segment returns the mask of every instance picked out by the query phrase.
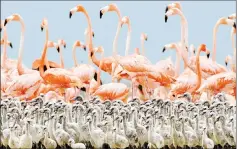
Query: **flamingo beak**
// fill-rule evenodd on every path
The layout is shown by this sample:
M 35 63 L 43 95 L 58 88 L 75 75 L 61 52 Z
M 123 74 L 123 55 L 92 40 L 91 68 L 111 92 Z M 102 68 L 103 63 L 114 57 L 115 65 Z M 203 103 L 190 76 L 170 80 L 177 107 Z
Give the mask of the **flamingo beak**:
M 83 49 L 84 49 L 85 52 L 86 50 L 86 46 L 85 45 Z
M 2 26 L 0 29 L 0 33 L 2 30 Z
M 94 31 L 92 34 L 92 35 L 94 39 L 95 34 L 94 36 Z
M 70 11 L 69 16 L 70 20 L 72 16 L 72 12 Z
M 57 48 L 58 54 L 60 52 L 60 48 L 58 46 Z
M 165 14 L 165 24 L 167 22 L 168 18 L 167 14 L 166 16 Z
M 228 64 L 226 61 L 225 63 L 226 67 Z
M 13 46 L 11 42 L 10 42 L 9 46 L 12 48 L 13 48 Z
M 234 21 L 233 27 L 236 29 L 236 23 Z
M 101 9 L 100 11 L 100 19 L 102 19 L 103 14 Z
M 41 31 L 43 31 L 43 27 L 41 27 Z
M 208 53 L 207 56 L 208 59 L 210 57 L 210 53 Z
M 165 46 L 162 51 L 164 53 L 166 49 Z
M 148 37 L 146 37 L 145 39 L 147 42 L 148 38 Z
M 66 48 L 66 44 L 65 43 L 64 48 Z
M 5 19 L 4 21 L 4 25 L 5 27 L 7 23 L 7 19 Z
M 167 7 L 169 6 L 166 6 L 165 13 L 167 12 L 169 8 Z

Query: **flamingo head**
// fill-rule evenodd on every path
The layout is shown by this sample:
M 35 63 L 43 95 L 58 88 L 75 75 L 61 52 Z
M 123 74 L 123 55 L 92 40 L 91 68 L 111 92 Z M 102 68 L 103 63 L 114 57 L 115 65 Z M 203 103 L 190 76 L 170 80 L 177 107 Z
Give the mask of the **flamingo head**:
M 162 52 L 165 52 L 167 48 L 168 49 L 172 49 L 175 48 L 175 43 L 169 43 L 171 44 L 166 44 L 163 49 Z
M 130 24 L 130 20 L 128 16 L 125 16 L 122 18 L 121 25 L 122 28 L 123 24 Z
M 14 14 L 8 17 L 4 20 L 4 25 L 5 27 L 7 23 L 11 21 L 21 21 L 22 19 L 22 17 L 18 14 Z
M 89 33 L 88 27 L 87 29 L 86 27 L 84 34 L 84 35 L 88 35 Z M 95 35 L 94 31 L 92 29 L 92 37 L 96 36 Z
M 101 46 L 94 48 L 94 51 L 100 53 L 104 53 L 104 48 Z
M 110 4 L 100 9 L 100 20 L 105 12 L 114 11 L 118 10 L 118 8 L 116 4 L 112 3 L 113 4 Z
M 12 49 L 13 47 L 12 42 L 11 42 L 7 40 L 7 45 L 11 47 Z M 1 44 L 4 44 L 4 39 L 1 39 Z
M 165 14 L 165 24 L 167 22 L 168 18 L 168 16 L 177 15 L 175 14 L 179 14 L 182 12 L 177 8 L 172 8 L 168 10 Z
M 86 50 L 86 45 L 85 45 L 81 42 L 78 40 L 74 43 L 73 48 L 79 47 L 84 49 L 85 52 Z
M 71 9 L 69 13 L 69 18 L 71 18 L 74 13 L 77 12 L 84 12 L 85 13 L 86 12 L 85 8 L 81 5 L 77 5 L 77 6 Z
M 165 10 L 165 14 L 169 9 L 173 8 L 176 8 L 180 10 L 181 10 L 181 6 L 180 2 L 175 2 L 173 3 L 172 3 L 168 5 L 167 6 Z
M 43 29 L 46 28 L 48 26 L 48 22 L 46 18 L 44 18 L 41 24 L 41 31 L 45 30 Z
M 227 57 L 226 55 L 225 62 L 226 67 L 231 59 L 231 56 L 229 54 Z
M 147 41 L 148 39 L 148 38 L 147 34 L 143 33 L 142 32 L 140 39 L 143 40 Z
M 210 56 L 210 51 L 207 49 L 205 44 L 201 44 L 199 47 L 199 50 L 206 53 L 208 59 Z
M 234 20 L 223 17 L 221 18 L 217 21 L 217 25 L 222 25 L 220 24 L 225 25 L 230 25 L 234 27 L 236 30 L 236 24 Z
M 228 19 L 236 19 L 236 13 L 232 13 L 234 14 L 228 16 Z
M 61 45 L 65 47 L 63 48 L 66 48 L 66 44 L 65 40 L 61 39 L 58 40 L 58 45 Z
M 52 41 L 48 41 L 47 46 L 49 48 L 55 47 L 56 48 L 58 52 L 60 52 L 60 48 L 58 44 Z

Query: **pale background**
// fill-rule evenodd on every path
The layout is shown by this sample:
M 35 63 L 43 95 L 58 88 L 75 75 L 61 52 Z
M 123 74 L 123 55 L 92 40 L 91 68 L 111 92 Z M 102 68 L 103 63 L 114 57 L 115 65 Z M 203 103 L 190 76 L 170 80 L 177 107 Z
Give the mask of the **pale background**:
M 163 46 L 168 43 L 180 41 L 180 17 L 177 16 L 168 18 L 168 23 L 164 23 L 164 14 L 166 5 L 171 1 L 163 2 L 140 2 L 136 1 L 124 2 L 109 2 L 105 1 L 97 2 L 79 2 L 74 1 L 66 2 L 50 2 L 42 1 L 34 2 L 30 1 L 20 2 L 1 2 L 1 20 L 14 13 L 20 14 L 24 20 L 26 28 L 25 37 L 23 61 L 26 66 L 31 67 L 34 60 L 40 57 L 45 39 L 45 32 L 41 33 L 40 25 L 43 18 L 47 18 L 49 25 L 49 39 L 53 41 L 60 39 L 64 39 L 67 43 L 67 47 L 64 51 L 65 68 L 69 68 L 73 66 L 72 51 L 72 45 L 77 40 L 85 41 L 84 31 L 87 26 L 86 18 L 81 14 L 76 14 L 69 20 L 69 10 L 79 4 L 82 4 L 88 12 L 92 21 L 92 25 L 95 35 L 93 42 L 95 46 L 103 45 L 105 52 L 105 56 L 110 56 L 112 53 L 112 44 L 117 28 L 118 18 L 115 13 L 106 13 L 101 20 L 99 17 L 99 9 L 110 3 L 116 3 L 120 10 L 123 16 L 129 16 L 131 21 L 132 30 L 130 54 L 134 53 L 134 48 L 140 47 L 140 33 L 145 32 L 148 36 L 148 41 L 145 43 L 146 55 L 153 63 L 171 56 L 175 62 L 175 51 L 169 51 L 162 53 Z M 204 42 L 210 50 L 212 48 L 212 38 L 213 28 L 217 20 L 221 17 L 225 17 L 235 12 L 235 1 L 212 1 L 208 2 L 205 1 L 181 2 L 183 11 L 188 21 L 189 33 L 189 44 L 193 44 L 196 46 Z M 217 36 L 217 62 L 224 65 L 225 56 L 232 53 L 231 41 L 230 37 L 231 27 L 227 26 L 220 26 Z M 13 43 L 13 49 L 8 48 L 7 55 L 11 58 L 17 58 L 19 46 L 20 32 L 20 24 L 16 23 L 9 23 L 7 27 L 8 35 L 9 40 Z M 121 29 L 118 44 L 118 54 L 124 55 L 127 32 L 127 25 Z M 54 61 L 59 62 L 59 56 L 56 50 L 52 48 L 48 50 L 48 59 Z M 88 63 L 86 52 L 78 49 L 77 54 L 78 62 Z M 102 80 L 104 83 L 112 81 L 107 73 L 102 73 Z

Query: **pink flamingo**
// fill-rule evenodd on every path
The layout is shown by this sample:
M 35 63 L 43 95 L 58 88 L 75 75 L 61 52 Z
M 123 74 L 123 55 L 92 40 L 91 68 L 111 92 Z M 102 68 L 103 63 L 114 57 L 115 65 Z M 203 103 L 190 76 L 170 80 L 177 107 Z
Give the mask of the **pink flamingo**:
M 212 59 L 215 63 L 216 61 L 216 36 L 218 29 L 219 26 L 222 25 L 229 25 L 236 29 L 236 24 L 233 20 L 226 18 L 223 17 L 219 19 L 216 23 L 213 29 L 213 49 L 211 50 L 213 50 L 212 54 L 213 52 Z
M 228 63 L 231 62 L 230 64 L 231 70 L 231 71 L 236 72 L 236 66 L 234 62 L 233 61 L 232 57 L 229 55 L 227 57 L 226 55 L 225 62 L 226 66 L 228 66 Z
M 100 72 L 101 70 L 99 66 L 99 69 L 97 83 L 97 89 L 93 88 L 91 91 L 95 90 L 93 94 L 91 95 L 95 96 L 99 96 L 102 100 L 106 100 L 108 99 L 110 100 L 121 99 L 124 103 L 125 101 L 126 103 L 129 92 L 129 90 L 128 88 L 125 84 L 121 83 L 110 83 L 101 85 L 100 82 L 101 84 L 99 77 L 100 79 Z M 103 59 L 103 54 L 104 52 L 102 48 L 97 48 L 95 52 L 97 52 L 101 53 L 102 56 L 101 56 Z M 101 63 L 104 61 L 100 61 Z
M 167 22 L 168 18 L 168 16 L 177 15 L 179 15 L 181 18 L 181 46 L 182 50 L 184 53 L 185 57 L 189 58 L 188 57 L 188 36 L 187 38 L 188 32 L 188 23 L 186 18 L 180 9 L 179 10 L 180 6 L 179 8 L 180 5 L 174 5 L 176 7 L 171 7 L 172 5 L 171 5 L 167 12 L 165 14 L 165 22 Z M 186 66 L 185 67 L 186 69 Z

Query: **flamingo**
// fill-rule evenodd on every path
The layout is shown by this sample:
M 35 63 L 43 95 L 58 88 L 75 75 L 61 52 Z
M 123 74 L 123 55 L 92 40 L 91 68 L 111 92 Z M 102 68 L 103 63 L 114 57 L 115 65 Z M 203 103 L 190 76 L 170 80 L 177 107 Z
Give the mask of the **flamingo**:
M 97 75 L 96 72 L 95 68 L 92 66 L 88 64 L 81 64 L 79 65 L 76 60 L 76 55 L 75 51 L 76 47 L 80 47 L 84 49 L 85 50 L 86 50 L 86 46 L 81 43 L 80 41 L 76 41 L 73 46 L 73 54 L 74 64 L 75 66 L 71 69 L 74 75 L 75 75 L 80 78 L 80 80 L 84 83 L 86 87 L 87 99 L 89 99 L 89 91 L 90 93 L 89 89 L 91 81 L 93 78 L 98 79 L 95 76 Z
M 44 65 L 43 67 L 44 69 L 42 70 L 46 71 L 46 69 L 52 68 L 60 68 L 60 65 L 51 61 L 48 61 L 47 58 L 46 56 L 46 58 L 45 63 L 49 65 L 49 66 L 50 67 L 46 68 L 47 66 L 48 65 Z M 41 67 L 41 59 L 36 59 L 33 63 L 32 65 L 32 69 L 35 70 L 39 71 L 39 67 Z M 53 46 L 55 45 L 50 42 L 48 42 L 48 32 L 46 32 L 46 41 L 44 47 L 45 48 L 47 49 L 49 47 L 55 47 Z M 44 27 L 47 28 L 48 28 L 48 21 L 44 18 L 41 24 L 41 30 L 42 32 Z
M 108 100 L 106 99 L 113 100 L 120 99 L 125 102 L 126 102 L 129 91 L 128 87 L 125 84 L 121 83 L 107 83 L 109 84 L 104 84 L 100 86 L 98 88 L 93 94 L 93 96 L 98 96 L 103 100 Z M 103 53 L 104 53 L 103 49 L 99 48 L 95 49 L 98 50 L 95 52 L 100 52 L 102 56 L 101 56 L 103 59 Z M 100 85 L 100 79 L 96 80 L 99 82 L 96 82 Z M 99 66 L 99 71 L 98 75 L 100 75 L 100 68 Z M 102 64 L 102 61 L 101 62 Z
M 173 5 L 172 7 L 172 3 L 171 5 L 166 8 L 171 7 L 168 10 L 166 9 L 167 10 L 165 14 L 165 22 L 167 22 L 168 18 L 168 16 L 177 15 L 179 15 L 181 18 L 181 47 L 182 51 L 184 54 L 187 59 L 188 57 L 188 42 L 187 44 L 188 37 L 187 39 L 188 25 L 187 20 L 183 13 L 182 12 L 179 8 L 180 8 L 179 6 L 181 5 L 177 4 L 173 4 Z M 176 7 L 173 7 L 174 6 Z M 186 66 L 185 67 L 186 69 Z
M 223 17 L 219 19 L 218 20 L 215 25 L 213 29 L 213 47 L 212 51 L 213 49 L 212 53 L 213 53 L 212 57 L 212 61 L 214 61 L 215 63 L 216 59 L 216 37 L 219 25 L 229 25 L 236 29 L 236 23 L 231 19 L 225 18 Z
M 196 63 L 197 75 L 193 72 L 188 69 L 188 67 L 184 72 L 184 74 L 182 74 L 175 80 L 177 80 L 175 84 L 173 84 L 172 89 L 171 89 L 169 94 L 169 98 L 174 99 L 172 98 L 179 96 L 177 95 L 183 94 L 186 92 L 187 92 L 191 93 L 194 97 L 193 100 L 196 100 L 197 96 L 198 95 L 196 91 L 198 90 L 201 85 L 203 80 L 202 81 L 200 66 L 200 58 L 199 56 L 201 52 L 206 52 L 208 58 L 210 56 L 205 44 L 201 44 L 198 49 L 196 56 Z M 177 44 L 176 45 L 176 49 L 180 51 L 180 50 Z M 182 54 L 183 59 L 185 59 L 183 55 Z M 188 73 L 186 72 L 185 71 L 189 71 Z M 187 63 L 186 61 L 183 62 Z M 188 63 L 187 66 L 189 65 Z M 196 80 L 195 78 L 196 75 Z M 182 97 L 181 95 L 180 97 Z
M 11 42 L 7 40 L 7 42 L 6 42 L 8 46 L 11 46 L 9 47 L 13 48 L 12 42 Z M 4 43 L 4 39 L 2 37 L 1 41 L 1 45 L 5 44 Z
M 19 55 L 18 59 L 17 68 L 19 75 L 18 77 L 17 77 L 12 81 L 11 82 L 6 90 L 6 93 L 11 94 L 15 96 L 19 96 L 20 99 L 28 98 L 32 96 L 39 87 L 43 80 L 42 79 L 37 71 L 32 70 L 28 69 L 24 69 L 24 67 L 22 66 L 23 44 L 22 45 L 23 41 L 24 34 L 23 36 L 24 30 L 24 24 L 22 19 L 20 15 L 16 14 L 14 14 L 6 18 L 5 21 L 4 25 L 5 25 L 11 21 L 20 21 L 20 22 L 22 25 L 22 31 L 21 42 L 19 51 Z
M 236 67 L 235 62 L 233 65 L 233 61 L 231 56 L 229 54 L 227 57 L 226 55 L 225 61 L 226 67 L 230 61 L 231 62 L 230 67 L 231 65 L 231 71 L 236 72 Z
M 42 77 L 46 84 L 49 84 L 54 85 L 59 88 L 65 88 L 76 87 L 80 88 L 82 87 L 82 83 L 80 79 L 78 78 L 72 73 L 68 70 L 61 68 L 53 68 L 49 69 L 44 72 L 42 66 L 44 66 L 45 62 L 45 59 L 47 51 L 46 44 L 45 45 L 41 58 L 41 65 L 39 69 L 40 73 L 41 78 Z M 44 23 L 42 27 L 42 29 L 45 29 L 47 33 L 48 32 L 47 21 L 45 21 L 47 19 L 44 19 Z M 46 42 L 48 42 L 48 36 L 46 36 Z M 48 65 L 47 63 L 46 65 Z

